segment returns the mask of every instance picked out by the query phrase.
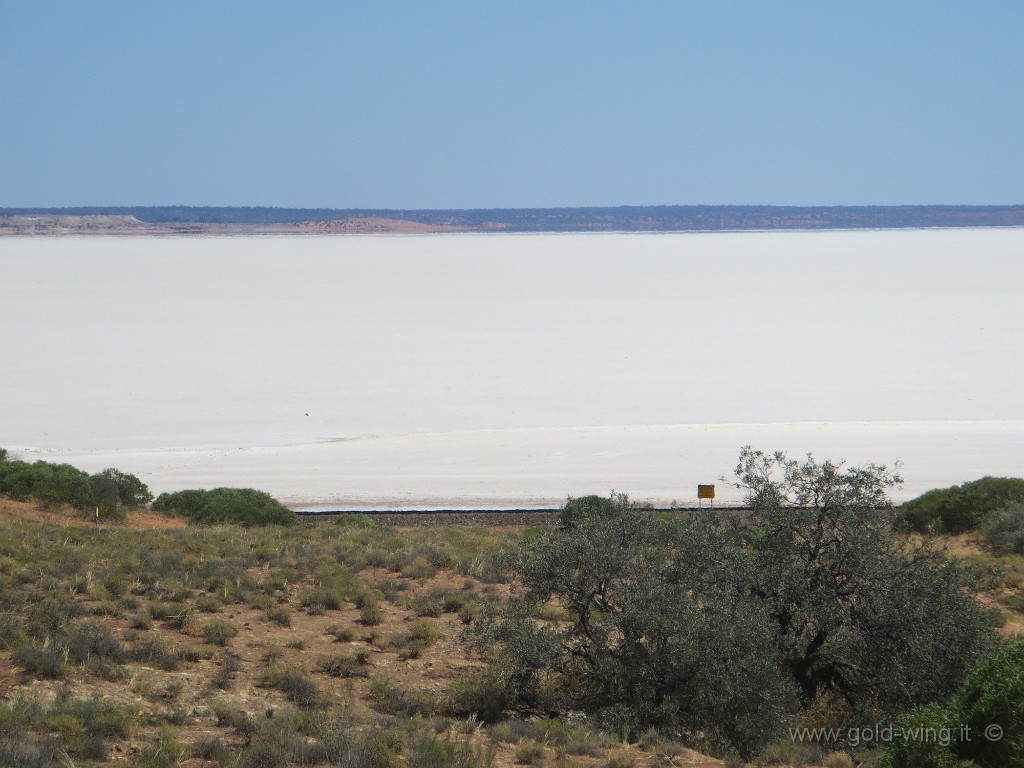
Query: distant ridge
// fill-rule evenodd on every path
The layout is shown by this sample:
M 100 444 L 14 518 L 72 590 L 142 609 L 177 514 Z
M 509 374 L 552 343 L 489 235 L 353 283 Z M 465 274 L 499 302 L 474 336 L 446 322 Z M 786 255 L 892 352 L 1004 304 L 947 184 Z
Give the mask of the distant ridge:
M 430 232 L 586 232 L 798 230 L 978 227 L 1024 227 L 1024 205 L 982 206 L 915 205 L 907 206 L 699 206 L 646 206 L 498 209 L 423 209 L 419 210 L 158 206 L 37 208 L 0 208 L 0 234 L 124 234 L 283 233 L 308 234 Z

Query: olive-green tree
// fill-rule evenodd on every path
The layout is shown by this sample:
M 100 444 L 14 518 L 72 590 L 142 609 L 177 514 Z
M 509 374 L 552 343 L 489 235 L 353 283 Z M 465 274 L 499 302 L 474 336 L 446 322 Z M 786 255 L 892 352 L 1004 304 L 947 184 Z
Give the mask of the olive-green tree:
M 748 523 L 752 532 L 750 568 L 736 580 L 741 590 L 762 602 L 774 623 L 781 655 L 806 705 L 823 697 L 867 718 L 946 697 L 991 647 L 995 636 L 985 612 L 965 591 L 965 574 L 957 564 L 923 543 L 912 543 L 892 530 L 893 505 L 887 492 L 902 481 L 897 473 L 877 464 L 849 468 L 842 463 L 791 460 L 783 453 L 767 454 L 745 446 L 734 474 L 752 509 Z
M 985 613 L 965 591 L 964 573 L 938 551 L 909 541 L 893 530 L 889 491 L 900 478 L 883 466 L 846 467 L 842 463 L 790 460 L 782 453 L 768 454 L 744 447 L 734 474 L 750 505 L 749 511 L 733 514 L 707 511 L 669 516 L 639 509 L 624 496 L 572 498 L 561 511 L 557 529 L 526 534 L 509 559 L 521 595 L 504 616 L 493 616 L 475 629 L 517 706 L 544 711 L 582 709 L 610 728 L 631 733 L 653 726 L 683 733 L 706 748 L 752 753 L 804 707 L 828 711 L 833 721 L 862 722 L 946 698 L 992 646 L 995 636 Z

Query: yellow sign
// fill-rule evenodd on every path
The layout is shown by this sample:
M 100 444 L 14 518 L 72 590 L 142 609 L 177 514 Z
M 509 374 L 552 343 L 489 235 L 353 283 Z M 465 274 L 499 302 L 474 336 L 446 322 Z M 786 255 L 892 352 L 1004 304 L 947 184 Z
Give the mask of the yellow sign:
M 715 485 L 711 484 L 710 485 L 698 484 L 698 499 L 715 499 Z

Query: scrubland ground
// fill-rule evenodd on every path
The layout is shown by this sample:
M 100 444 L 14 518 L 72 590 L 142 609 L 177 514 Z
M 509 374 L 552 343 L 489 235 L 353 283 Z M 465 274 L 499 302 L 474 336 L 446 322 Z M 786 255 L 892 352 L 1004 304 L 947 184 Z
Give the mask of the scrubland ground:
M 512 589 L 499 566 L 499 549 L 521 534 L 515 529 L 386 527 L 360 517 L 305 522 L 292 528 L 184 527 L 179 520 L 152 513 L 130 513 L 125 523 L 100 527 L 73 514 L 0 499 L 0 766 L 36 767 L 105 765 L 270 768 L 289 765 L 395 766 L 613 766 L 718 766 L 724 763 L 691 751 L 667 736 L 648 734 L 632 745 L 589 726 L 585 718 L 546 719 L 534 713 L 511 714 L 487 724 L 470 715 L 489 696 L 484 677 L 473 673 L 487 665 L 465 640 L 464 632 L 486 608 L 499 609 Z M 1019 630 L 1024 561 L 986 556 L 966 539 L 956 539 L 950 548 L 969 559 L 986 582 L 983 600 L 1000 607 L 1008 618 L 1003 631 Z M 851 766 L 844 754 L 827 755 L 812 746 L 779 745 L 766 751 L 762 763 Z

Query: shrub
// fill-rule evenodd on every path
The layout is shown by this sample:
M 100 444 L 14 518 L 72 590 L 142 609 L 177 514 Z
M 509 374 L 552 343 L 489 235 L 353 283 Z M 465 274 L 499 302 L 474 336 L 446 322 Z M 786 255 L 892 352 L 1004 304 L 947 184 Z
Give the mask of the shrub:
M 14 665 L 22 668 L 27 675 L 34 677 L 48 679 L 62 679 L 65 673 L 65 657 L 61 650 L 51 645 L 45 646 L 30 644 L 19 648 L 12 653 L 11 660 Z
M 233 656 L 226 656 L 219 666 L 217 671 L 210 679 L 210 687 L 223 690 L 229 690 L 232 686 L 235 673 L 241 669 L 241 664 L 239 660 Z
M 291 665 L 285 666 L 273 665 L 263 670 L 256 683 L 263 687 L 270 687 L 275 688 L 285 695 L 288 700 L 303 708 L 310 708 L 318 705 L 321 701 L 319 688 L 306 671 L 300 667 Z
M 483 723 L 494 723 L 501 719 L 512 703 L 512 699 L 497 673 L 490 669 L 481 669 L 464 674 L 451 681 L 448 686 L 445 707 L 449 714 L 462 717 L 474 716 Z
M 439 636 L 439 632 L 432 622 L 424 618 L 419 618 L 412 621 L 407 629 L 392 634 L 390 645 L 399 652 L 400 657 L 405 659 L 418 658 L 422 652 L 432 645 Z
M 974 738 L 960 742 L 957 752 L 959 756 L 973 760 L 982 766 L 1024 766 L 1024 644 L 1024 640 L 1018 640 L 1003 647 L 967 677 L 953 701 L 953 710 L 964 724 L 970 727 Z M 997 726 L 999 738 L 992 738 L 992 732 L 985 730 Z
M 980 479 L 944 489 L 932 490 L 901 505 L 897 512 L 897 522 L 901 527 L 922 533 L 937 532 L 953 534 L 977 529 L 993 511 L 1013 503 L 1024 503 L 1024 478 L 985 477 Z
M 198 611 L 206 613 L 215 613 L 220 612 L 223 608 L 223 603 L 218 596 L 206 594 L 208 595 L 201 595 L 195 599 L 194 606 Z
M 94 658 L 117 663 L 123 661 L 125 657 L 125 650 L 121 644 L 106 625 L 93 621 L 85 621 L 72 627 L 66 639 L 62 644 L 66 647 L 68 660 L 77 664 L 83 664 Z
M 383 613 L 377 604 L 373 603 L 362 609 L 359 616 L 359 622 L 367 626 L 376 626 L 383 622 Z
M 153 496 L 148 487 L 134 475 L 128 474 L 114 468 L 108 468 L 91 476 L 90 481 L 95 491 L 99 488 L 99 484 L 112 484 L 119 504 L 127 509 L 134 509 L 142 507 L 152 501 Z
M 748 757 L 779 734 L 800 709 L 837 707 L 851 722 L 882 719 L 907 708 L 949 696 L 996 639 L 987 616 L 965 590 L 966 579 L 959 566 L 925 544 L 906 543 L 892 531 L 887 491 L 901 480 L 884 467 L 789 459 L 782 453 L 768 454 L 743 448 L 735 475 L 752 508 L 741 523 L 709 512 L 677 518 L 639 509 L 624 496 L 572 498 L 562 510 L 557 531 L 524 532 L 509 561 L 526 590 L 498 615 L 483 616 L 470 627 L 482 653 L 489 654 L 518 707 L 553 711 L 584 710 L 604 729 L 628 738 L 652 727 L 691 734 L 707 748 Z M 537 605 L 554 598 L 570 612 L 566 622 L 559 612 L 538 612 Z
M 205 623 L 201 628 L 201 634 L 204 640 L 209 643 L 220 646 L 226 646 L 229 640 L 235 637 L 238 633 L 238 627 L 232 622 L 220 619 L 214 619 Z
M 283 606 L 276 606 L 268 609 L 265 614 L 266 619 L 282 627 L 291 627 L 291 615 L 287 607 Z
M 294 513 L 264 491 L 246 488 L 217 488 L 212 490 L 189 490 L 162 494 L 153 502 L 153 508 L 158 511 L 185 516 L 191 523 L 206 525 L 228 523 L 235 523 L 247 526 L 274 524 L 288 526 L 295 524 L 296 518 Z
M 218 735 L 211 737 L 201 737 L 188 746 L 188 754 L 192 757 L 214 762 L 222 766 L 227 765 L 231 759 L 232 753 L 230 749 Z
M 342 678 L 359 677 L 366 677 L 368 673 L 366 668 L 365 661 L 360 661 L 356 656 L 331 654 L 320 656 L 317 662 L 317 670 L 329 676 Z
M 79 509 L 91 509 L 98 507 L 102 516 L 109 519 L 123 519 L 125 507 L 132 508 L 146 504 L 152 497 L 147 487 L 134 476 L 110 468 L 92 476 L 68 464 L 55 464 L 43 461 L 31 463 L 8 460 L 5 456 L 0 459 L 0 494 L 23 500 L 34 498 L 48 506 L 67 504 Z
M 981 529 L 986 544 L 992 552 L 998 555 L 1018 554 L 1024 556 L 1024 500 L 1011 503 L 992 512 L 982 524 Z
M 0 765 L 21 768 L 63 768 L 68 764 L 67 755 L 55 738 L 38 738 L 27 735 L 15 740 L 0 736 Z
M 333 625 L 327 628 L 326 632 L 334 637 L 335 641 L 340 643 L 342 642 L 346 643 L 351 642 L 355 639 L 355 633 L 350 627 L 339 627 Z
M 162 493 L 155 500 L 152 505 L 152 509 L 167 514 L 179 515 L 189 518 L 200 514 L 202 508 L 208 497 L 209 492 L 205 490 L 190 489 L 176 492 Z
M 384 675 L 376 675 L 370 678 L 369 695 L 371 705 L 376 711 L 386 714 L 407 716 L 420 715 L 426 716 L 432 714 L 435 708 L 435 703 L 432 697 L 425 691 L 410 691 L 396 687 Z
M 411 768 L 489 768 L 493 763 L 495 752 L 493 745 L 474 746 L 468 738 L 458 741 L 454 741 L 448 738 L 441 738 L 428 731 L 424 731 L 409 746 L 407 757 L 407 765 Z
M 515 762 L 518 764 L 535 766 L 542 764 L 545 751 L 545 744 L 534 741 L 523 741 L 517 748 L 515 754 Z
M 181 667 L 181 660 L 173 644 L 167 639 L 160 635 L 151 635 L 137 641 L 130 650 L 129 657 L 136 661 L 153 665 L 165 671 L 175 671 Z

